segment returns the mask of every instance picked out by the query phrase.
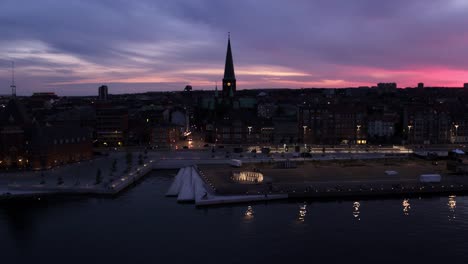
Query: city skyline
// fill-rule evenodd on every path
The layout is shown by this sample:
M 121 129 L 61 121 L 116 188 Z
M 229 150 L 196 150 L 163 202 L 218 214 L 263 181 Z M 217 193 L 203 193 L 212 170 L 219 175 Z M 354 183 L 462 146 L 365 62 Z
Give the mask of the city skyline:
M 370 1 L 330 3 L 300 1 L 291 6 L 279 1 L 255 2 L 220 3 L 208 1 L 159 3 L 141 2 L 137 4 L 113 1 L 66 3 L 53 1 L 38 3 L 24 1 L 25 6 L 13 1 L 4 1 L 0 6 L 0 29 L 4 33 L 0 45 L 0 94 L 10 94 L 11 61 L 15 61 L 17 72 L 16 81 L 19 96 L 42 91 L 52 91 L 64 95 L 93 95 L 100 84 L 109 84 L 112 93 L 126 93 L 152 91 L 181 90 L 188 83 L 196 89 L 214 89 L 214 84 L 222 79 L 227 31 L 232 33 L 232 46 L 236 68 L 238 89 L 261 88 L 339 88 L 374 85 L 379 82 L 397 82 L 399 87 L 413 87 L 422 82 L 429 86 L 462 87 L 465 80 L 468 53 L 465 48 L 468 43 L 464 28 L 468 20 L 465 16 L 468 6 L 463 0 L 447 1 L 394 1 L 382 4 Z

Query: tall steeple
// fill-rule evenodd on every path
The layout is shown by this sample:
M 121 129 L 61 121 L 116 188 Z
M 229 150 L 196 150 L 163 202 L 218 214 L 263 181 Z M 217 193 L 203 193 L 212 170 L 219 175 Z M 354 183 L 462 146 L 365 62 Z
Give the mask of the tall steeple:
M 225 66 L 223 82 L 223 89 L 222 93 L 224 98 L 226 98 L 230 96 L 230 91 L 232 88 L 232 96 L 233 96 L 236 90 L 236 82 L 234 69 L 234 65 L 232 55 L 230 40 L 230 33 L 228 33 L 228 40 L 227 51 L 226 55 Z
M 12 81 L 10 86 L 12 94 L 12 97 L 16 97 L 16 89 L 15 80 L 15 76 L 14 69 L 15 71 L 14 65 L 14 61 L 12 61 Z

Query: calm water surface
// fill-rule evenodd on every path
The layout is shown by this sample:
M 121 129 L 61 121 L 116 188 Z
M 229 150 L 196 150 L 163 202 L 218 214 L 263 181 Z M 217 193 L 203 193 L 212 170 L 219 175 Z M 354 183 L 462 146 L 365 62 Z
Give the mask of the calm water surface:
M 0 204 L 0 263 L 208 263 L 441 263 L 468 263 L 468 201 L 466 197 L 441 197 L 404 200 L 368 200 L 364 201 L 320 202 L 306 201 L 306 212 L 301 211 L 302 202 L 281 202 L 252 204 L 253 216 L 245 216 L 248 204 L 197 209 L 192 205 L 177 204 L 175 198 L 163 197 L 175 172 L 154 172 L 141 183 L 114 199 L 102 198 L 66 198 L 28 203 Z

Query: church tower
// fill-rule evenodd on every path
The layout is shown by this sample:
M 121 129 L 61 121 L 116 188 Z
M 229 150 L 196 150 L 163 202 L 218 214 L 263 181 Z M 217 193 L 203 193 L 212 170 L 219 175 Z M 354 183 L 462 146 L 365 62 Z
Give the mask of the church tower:
M 228 42 L 226 58 L 225 62 L 225 66 L 223 82 L 222 97 L 225 98 L 230 98 L 234 97 L 236 90 L 236 81 L 235 77 L 233 60 L 232 55 L 230 41 L 230 33 L 228 36 Z

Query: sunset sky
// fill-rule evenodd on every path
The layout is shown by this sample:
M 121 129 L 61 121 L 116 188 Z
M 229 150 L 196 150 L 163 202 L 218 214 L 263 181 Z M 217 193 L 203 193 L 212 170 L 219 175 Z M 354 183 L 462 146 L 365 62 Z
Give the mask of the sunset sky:
M 58 0 L 1 0 L 0 8 L 0 95 L 9 93 L 11 60 L 15 60 L 18 94 L 27 95 L 39 91 L 53 91 L 60 95 L 77 95 L 96 94 L 98 85 L 108 84 L 112 93 L 175 90 L 182 90 L 187 83 L 198 89 L 213 89 L 216 81 L 221 82 L 227 42 L 227 32 L 230 31 L 238 89 L 257 88 L 345 87 L 374 85 L 378 82 L 397 82 L 399 87 L 413 86 L 422 81 L 428 86 L 462 86 L 468 79 L 468 0 L 396 0 L 388 1 L 366 0 L 250 0 L 223 1 L 215 0 L 164 0 L 159 1 L 97 0 L 68 1 Z

